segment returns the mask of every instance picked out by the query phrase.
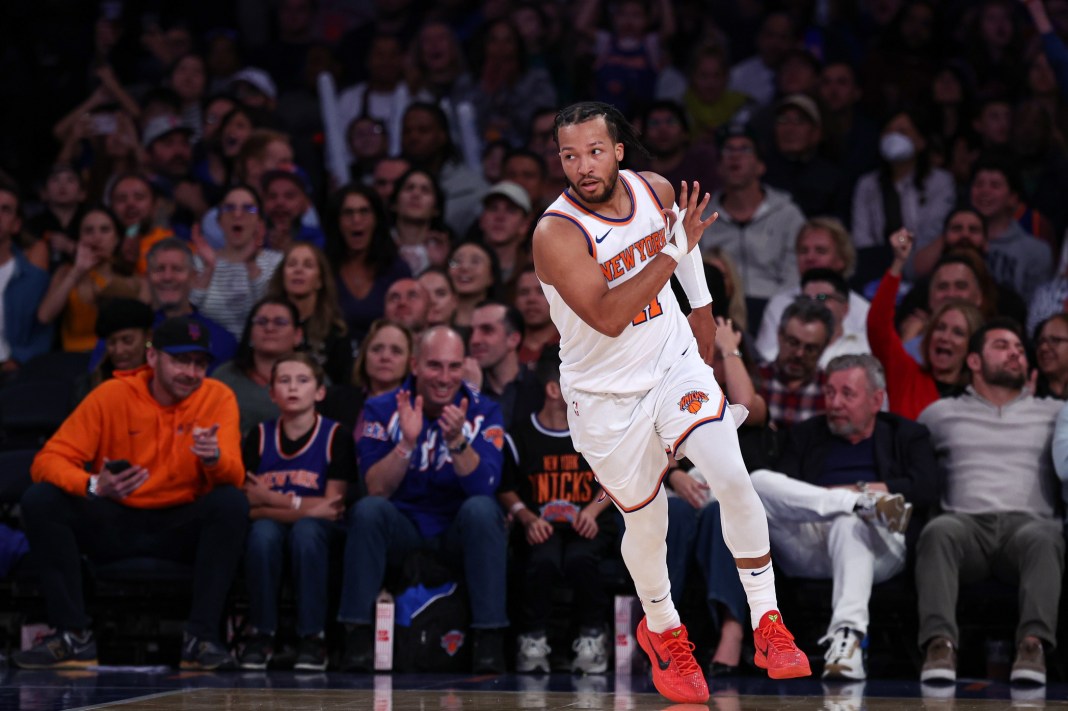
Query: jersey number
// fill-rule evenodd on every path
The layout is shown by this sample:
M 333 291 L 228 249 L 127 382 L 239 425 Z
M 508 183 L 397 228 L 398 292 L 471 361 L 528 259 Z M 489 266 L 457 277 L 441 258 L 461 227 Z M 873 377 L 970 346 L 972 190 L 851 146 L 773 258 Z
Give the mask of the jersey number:
M 661 315 L 663 310 L 658 298 L 654 298 L 632 321 L 632 325 L 637 326 Z

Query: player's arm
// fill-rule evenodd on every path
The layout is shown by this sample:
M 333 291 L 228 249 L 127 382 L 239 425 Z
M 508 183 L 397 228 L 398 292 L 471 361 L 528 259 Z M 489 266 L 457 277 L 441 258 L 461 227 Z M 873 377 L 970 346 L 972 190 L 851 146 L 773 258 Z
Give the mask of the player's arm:
M 568 305 L 584 322 L 602 334 L 612 337 L 619 336 L 627 326 L 656 296 L 673 273 L 678 262 L 672 257 L 661 252 L 632 278 L 615 288 L 609 288 L 599 264 L 590 253 L 588 241 L 580 228 L 564 218 L 548 216 L 540 221 L 533 237 L 533 254 L 537 274 L 543 282 L 554 287 Z M 703 222 L 699 216 L 708 203 L 708 194 L 699 204 L 696 192 L 683 196 L 683 203 L 689 207 L 685 222 L 686 243 L 677 246 L 685 254 L 697 244 L 704 229 L 714 221 L 716 214 Z
M 712 300 L 699 247 L 695 247 L 682 257 L 674 273 L 685 293 L 691 310 L 687 320 L 696 339 L 700 356 L 707 364 L 712 365 L 717 326 L 713 318 L 711 305 Z M 672 211 L 678 214 L 680 208 L 675 202 L 675 192 L 669 181 L 658 174 L 650 172 L 641 173 L 656 193 L 662 205 L 671 207 Z

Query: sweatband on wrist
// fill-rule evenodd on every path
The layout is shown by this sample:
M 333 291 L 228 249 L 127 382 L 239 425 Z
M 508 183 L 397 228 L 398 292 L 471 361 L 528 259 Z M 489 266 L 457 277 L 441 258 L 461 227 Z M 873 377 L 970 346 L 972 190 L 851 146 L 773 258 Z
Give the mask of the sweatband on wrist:
M 514 516 L 519 512 L 526 508 L 526 504 L 522 501 L 518 501 L 511 506 L 509 510 L 509 515 Z
M 677 263 L 680 263 L 685 254 L 681 248 L 676 244 L 674 242 L 668 241 L 660 251 L 660 253 L 670 257 Z

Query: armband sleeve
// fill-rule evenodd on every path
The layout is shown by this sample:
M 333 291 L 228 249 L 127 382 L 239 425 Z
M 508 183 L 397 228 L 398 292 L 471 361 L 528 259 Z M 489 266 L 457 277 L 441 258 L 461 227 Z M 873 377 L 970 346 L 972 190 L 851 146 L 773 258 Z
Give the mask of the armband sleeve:
M 710 304 L 713 300 L 707 284 L 699 244 L 679 259 L 674 274 L 678 279 L 688 299 L 691 308 L 695 309 Z M 680 215 L 671 232 L 680 248 L 687 242 L 687 238 Z M 672 208 L 678 216 L 680 213 L 679 206 L 675 203 Z

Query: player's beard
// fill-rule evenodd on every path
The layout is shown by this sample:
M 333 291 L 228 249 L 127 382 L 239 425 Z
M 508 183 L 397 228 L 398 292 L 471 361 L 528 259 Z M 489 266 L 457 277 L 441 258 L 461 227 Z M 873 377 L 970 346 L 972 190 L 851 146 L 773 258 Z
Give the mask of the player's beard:
M 569 179 L 567 179 L 568 184 L 573 194 L 584 202 L 592 204 L 607 202 L 614 193 L 618 180 L 619 171 L 617 166 L 613 171 L 609 178 L 605 180 L 605 188 L 600 192 L 590 195 L 586 194 L 581 188 Z

